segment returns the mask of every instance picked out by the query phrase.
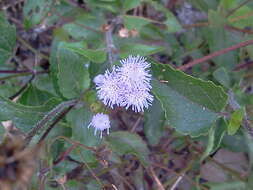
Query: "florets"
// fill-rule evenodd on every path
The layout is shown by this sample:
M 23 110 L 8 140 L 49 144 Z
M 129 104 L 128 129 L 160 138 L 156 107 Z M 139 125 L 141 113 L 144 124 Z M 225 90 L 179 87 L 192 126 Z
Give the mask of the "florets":
M 97 131 L 100 131 L 100 138 L 102 138 L 102 132 L 105 130 L 107 130 L 107 134 L 109 134 L 110 123 L 109 116 L 106 114 L 101 113 L 97 113 L 97 114 L 93 116 L 92 120 L 88 126 L 88 128 L 91 126 L 95 128 L 94 135 L 96 135 Z
M 94 82 L 96 83 L 96 86 L 98 97 L 104 104 L 112 108 L 115 105 L 127 108 L 132 107 L 132 110 L 136 112 L 144 111 L 144 108 L 148 108 L 148 106 L 152 104 L 153 97 L 150 93 L 151 88 L 151 74 L 149 74 L 150 63 L 148 63 L 144 57 L 138 56 L 134 56 L 130 55 L 129 57 L 120 61 L 121 66 L 113 68 L 111 73 L 108 69 L 104 75 L 99 75 L 94 78 Z

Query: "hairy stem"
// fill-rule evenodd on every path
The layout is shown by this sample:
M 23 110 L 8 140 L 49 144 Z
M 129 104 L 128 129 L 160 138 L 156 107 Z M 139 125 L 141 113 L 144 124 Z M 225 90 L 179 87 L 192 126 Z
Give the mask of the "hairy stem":
M 44 141 L 44 140 L 47 136 L 49 133 L 60 120 L 75 106 L 73 105 L 70 106 L 57 117 L 57 119 L 55 119 L 55 120 L 48 128 L 45 132 L 40 139 L 38 143 L 39 144 Z
M 29 132 L 28 133 L 26 137 L 26 144 L 28 145 L 36 133 L 50 122 L 60 113 L 64 110 L 65 110 L 66 107 L 70 107 L 74 105 L 79 101 L 75 99 L 73 100 L 72 100 L 61 103 L 55 107 L 55 108 L 50 111 L 37 123 L 33 129 Z

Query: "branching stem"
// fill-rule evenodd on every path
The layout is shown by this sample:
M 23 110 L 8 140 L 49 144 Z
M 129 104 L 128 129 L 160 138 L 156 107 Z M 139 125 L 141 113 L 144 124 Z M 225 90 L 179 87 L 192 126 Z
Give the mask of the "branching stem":
M 179 67 L 178 68 L 179 70 L 183 70 L 183 71 L 191 67 L 204 62 L 209 60 L 213 58 L 224 54 L 237 49 L 243 47 L 250 45 L 252 45 L 253 44 L 253 40 L 247 40 L 249 41 L 242 42 L 227 48 L 214 52 L 208 55 L 201 58 L 195 60 Z

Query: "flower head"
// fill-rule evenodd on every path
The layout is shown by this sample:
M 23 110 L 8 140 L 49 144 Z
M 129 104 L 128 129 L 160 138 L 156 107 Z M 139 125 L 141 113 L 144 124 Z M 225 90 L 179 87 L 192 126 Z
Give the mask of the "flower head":
M 97 114 L 93 116 L 92 120 L 88 126 L 88 128 L 91 126 L 95 128 L 94 135 L 96 135 L 96 133 L 99 129 L 100 133 L 100 138 L 102 138 L 102 134 L 103 130 L 107 129 L 107 134 L 109 134 L 110 123 L 109 116 L 106 114 L 101 113 L 97 113 Z
M 131 90 L 129 89 L 127 93 L 125 93 L 124 97 L 124 101 L 122 101 L 121 106 L 123 106 L 127 109 L 130 107 L 132 107 L 132 110 L 136 112 L 143 112 L 144 110 L 144 108 L 148 108 L 149 104 L 150 106 L 153 100 L 153 96 L 150 94 L 149 90 L 146 89 L 146 87 L 140 86 L 139 87 L 133 88 Z
M 94 82 L 95 82 L 97 87 L 95 88 L 98 90 L 97 95 L 98 93 L 98 98 L 106 105 L 112 108 L 113 108 L 114 104 L 119 105 L 118 101 L 120 96 L 120 87 L 118 84 L 118 78 L 114 69 L 112 70 L 114 71 L 110 72 L 107 69 L 104 75 L 99 75 L 94 78 Z
M 153 100 L 153 96 L 150 93 L 151 88 L 152 88 L 150 83 L 151 79 L 151 74 L 149 74 L 150 63 L 148 63 L 144 57 L 138 56 L 134 56 L 130 55 L 129 57 L 120 61 L 121 66 L 117 67 L 113 67 L 112 72 L 106 71 L 104 75 L 99 75 L 94 78 L 94 82 L 96 86 L 98 97 L 104 104 L 112 108 L 115 105 L 127 108 L 132 107 L 132 110 L 136 112 L 144 111 L 144 108 L 148 108 L 151 104 Z
M 129 57 L 120 61 L 120 62 L 122 66 L 117 68 L 117 71 L 121 79 L 122 80 L 128 83 L 131 83 L 132 86 L 137 86 L 145 84 L 147 86 L 145 87 L 151 88 L 150 82 L 151 80 L 151 74 L 149 74 L 148 70 L 150 67 L 150 63 L 148 63 L 144 57 L 138 56 L 134 56 L 130 55 Z

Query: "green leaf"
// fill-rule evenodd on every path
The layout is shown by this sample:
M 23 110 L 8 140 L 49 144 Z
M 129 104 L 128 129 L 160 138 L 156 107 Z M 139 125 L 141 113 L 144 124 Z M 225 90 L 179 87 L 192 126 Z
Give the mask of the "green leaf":
M 123 8 L 125 12 L 134 8 L 140 5 L 141 4 L 141 0 L 123 0 Z
M 171 33 L 177 32 L 181 30 L 182 30 L 182 26 L 180 24 L 177 19 L 172 12 L 167 9 L 166 7 L 159 3 L 155 1 L 148 0 L 148 4 L 149 2 L 153 8 L 154 7 L 157 10 L 163 12 L 166 17 L 166 19 L 164 23 L 167 27 L 167 31 Z
M 31 129 L 35 123 L 37 123 L 45 114 L 47 112 L 57 104 L 60 102 L 56 99 L 52 99 L 42 106 L 26 106 L 16 103 L 13 102 L 0 96 L 0 121 L 5 121 L 10 120 L 14 122 L 15 127 L 22 129 L 25 132 Z
M 0 65 L 3 64 L 12 56 L 13 50 L 16 44 L 16 30 L 14 26 L 10 25 L 6 19 L 4 14 L 1 11 L 0 14 L 0 51 Z
M 227 96 L 221 87 L 217 86 L 213 83 L 209 81 L 204 81 L 200 79 L 187 75 L 180 71 L 174 69 L 168 65 L 159 64 L 153 63 L 152 68 L 153 75 L 159 79 L 165 81 L 165 83 L 161 83 L 157 80 L 153 80 L 152 90 L 158 100 L 160 101 L 165 112 L 166 119 L 169 121 L 169 125 L 173 127 L 179 132 L 184 134 L 188 134 L 192 136 L 198 136 L 207 133 L 211 126 L 219 116 L 218 114 L 225 106 L 227 102 Z
M 229 122 L 228 129 L 228 134 L 230 135 L 234 135 L 240 127 L 241 124 L 245 113 L 245 108 L 244 107 L 237 110 L 232 113 L 231 118 Z
M 95 136 L 94 135 L 94 129 L 92 128 L 87 129 L 90 122 L 91 122 L 92 116 L 93 115 L 88 109 L 83 107 L 75 110 L 72 110 L 67 116 L 67 121 L 71 124 L 72 128 L 72 139 L 76 141 L 78 141 L 87 146 L 96 146 L 100 144 L 101 142 L 99 135 Z M 86 162 L 94 162 L 96 159 L 92 152 L 89 150 L 79 149 L 82 151 L 84 158 Z
M 91 61 L 97 63 L 102 63 L 106 61 L 106 52 L 102 50 L 97 50 L 87 49 L 72 47 L 67 48 L 69 49 L 76 53 L 85 57 Z
M 213 72 L 213 75 L 216 80 L 225 87 L 228 88 L 232 87 L 231 86 L 231 81 L 229 75 L 227 71 L 224 67 L 219 67 L 218 69 Z
M 2 124 L 1 122 L 0 125 L 0 144 L 2 140 L 3 140 L 5 132 L 5 129 L 3 125 Z
M 99 12 L 95 15 L 87 14 L 89 13 L 85 13 L 81 12 L 83 13 L 77 17 L 73 22 L 68 23 L 63 26 L 64 31 L 66 31 L 73 39 L 80 40 L 84 40 L 91 43 L 94 48 L 100 45 L 96 45 L 104 43 L 103 33 L 101 31 L 101 26 L 106 22 L 101 12 Z
M 218 182 L 220 183 L 216 182 L 217 183 L 213 182 L 209 182 L 205 184 L 211 189 L 209 190 L 247 190 L 245 189 L 246 185 L 245 182 L 239 181 L 231 181 L 227 182 Z
M 134 154 L 140 161 L 145 167 L 148 166 L 149 160 L 148 161 L 148 156 L 149 152 L 147 146 L 143 140 L 142 141 L 141 137 L 136 134 L 131 133 L 122 131 L 117 131 L 119 132 L 113 132 L 108 136 L 107 141 L 110 148 L 116 153 L 120 155 L 129 154 Z
M 208 28 L 203 28 L 202 30 L 203 38 L 207 40 L 210 51 L 210 53 L 226 48 L 227 48 L 240 42 L 241 42 L 241 36 L 229 31 L 222 29 L 225 27 L 210 27 Z M 235 50 L 222 55 L 216 57 L 212 59 L 218 66 L 221 66 L 225 68 L 229 71 L 234 68 L 238 61 L 238 51 Z
M 128 15 L 124 15 L 123 18 L 125 27 L 130 30 L 135 29 L 139 31 L 143 26 L 150 23 L 151 21 L 152 23 L 152 21 L 146 18 L 137 16 Z
M 128 57 L 130 54 L 135 55 L 145 56 L 154 54 L 160 52 L 164 50 L 164 47 L 158 46 L 153 46 L 141 44 L 133 43 L 124 43 L 120 48 L 120 57 L 123 58 Z
M 202 162 L 207 156 L 208 156 L 213 153 L 218 149 L 225 134 L 227 125 L 226 126 L 226 121 L 225 123 L 224 119 L 219 119 L 216 123 L 210 130 L 208 134 L 208 141 L 207 146 L 205 150 L 205 151 L 201 157 Z
M 43 19 L 45 19 L 50 10 L 51 6 L 52 6 L 54 1 L 50 0 L 27 0 L 24 5 L 23 12 L 26 22 L 30 23 L 27 25 L 29 25 L 33 26 L 41 23 Z
M 30 85 L 25 91 L 19 99 L 19 103 L 20 103 L 24 105 L 37 106 L 42 105 L 46 102 L 49 101 L 47 100 L 53 97 L 53 96 L 45 91 L 42 91 L 38 89 L 32 85 Z
M 182 30 L 182 27 L 174 15 L 169 11 L 167 11 L 166 16 L 167 18 L 165 22 L 164 23 L 167 27 L 168 32 L 173 33 L 178 32 Z
M 211 26 L 216 27 L 223 27 L 227 22 L 226 17 L 224 16 L 220 13 L 213 10 L 209 10 L 208 15 L 208 19 Z
M 164 112 L 158 100 L 156 98 L 153 102 L 151 107 L 144 113 L 145 119 L 144 127 L 144 131 L 149 143 L 152 145 L 157 145 L 160 139 L 163 135 L 164 131 L 164 127 L 165 119 Z
M 87 60 L 73 52 L 73 51 L 69 50 L 70 44 L 64 43 L 66 42 L 61 42 L 59 45 L 57 53 L 58 71 L 58 83 L 60 90 L 64 97 L 71 99 L 72 98 L 79 97 L 81 94 L 85 89 L 89 88 L 90 82 L 89 74 L 88 69 L 85 65 L 86 62 L 87 64 Z

